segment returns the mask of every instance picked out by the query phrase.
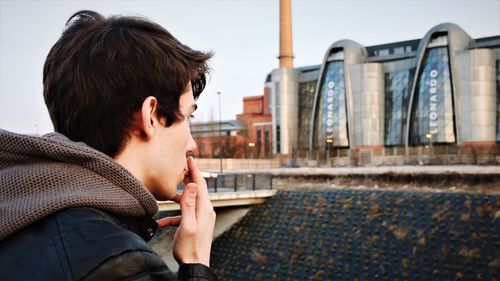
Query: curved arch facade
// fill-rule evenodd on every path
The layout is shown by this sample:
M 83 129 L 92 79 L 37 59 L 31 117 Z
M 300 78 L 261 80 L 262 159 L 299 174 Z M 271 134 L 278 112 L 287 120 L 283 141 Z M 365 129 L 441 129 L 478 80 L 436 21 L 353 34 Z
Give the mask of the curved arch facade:
M 455 52 L 467 49 L 472 39 L 456 24 L 445 23 L 432 28 L 421 41 L 417 53 L 417 65 L 407 113 L 406 140 L 406 145 L 415 145 L 431 143 L 461 143 L 460 137 L 461 125 L 459 115 L 460 101 L 457 93 L 459 82 L 457 78 L 459 71 L 455 65 Z
M 300 157 L 341 165 L 377 163 L 381 164 L 424 163 L 430 154 L 451 154 L 445 157 L 440 157 L 435 161 L 469 161 L 456 154 L 463 154 L 471 146 L 479 147 L 479 151 L 489 151 L 500 144 L 500 35 L 473 39 L 456 24 L 444 23 L 431 28 L 423 38 L 376 45 L 366 47 L 352 40 L 341 40 L 332 44 L 327 50 L 320 65 L 296 68 L 297 79 L 293 81 L 299 86 L 297 107 L 285 109 L 298 111 L 297 122 L 289 118 L 296 128 Z M 278 79 L 272 75 L 271 82 L 277 85 Z M 272 147 L 281 147 L 283 143 L 278 141 Z M 372 162 L 378 156 L 381 162 Z M 433 148 L 431 144 L 443 144 Z M 281 133 L 276 126 L 277 135 Z M 282 124 L 273 119 L 273 123 Z
M 310 150 L 322 150 L 331 147 L 349 147 L 354 135 L 348 124 L 353 124 L 353 100 L 351 82 L 351 78 L 348 69 L 350 65 L 366 61 L 367 54 L 366 49 L 360 44 L 350 40 L 340 40 L 331 45 L 325 54 L 322 65 L 315 94 L 312 116 L 313 124 L 310 136 Z

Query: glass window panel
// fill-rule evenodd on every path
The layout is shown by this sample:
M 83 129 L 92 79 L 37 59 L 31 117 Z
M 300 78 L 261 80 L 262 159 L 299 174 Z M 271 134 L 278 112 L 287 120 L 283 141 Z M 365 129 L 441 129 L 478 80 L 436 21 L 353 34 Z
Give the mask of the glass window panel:
M 404 134 L 406 126 L 406 115 L 408 107 L 409 97 L 409 92 L 411 88 L 410 84 L 414 73 L 414 69 L 409 69 L 405 70 L 401 70 L 388 73 L 385 76 L 385 118 L 384 123 L 385 130 L 384 139 L 385 145 L 389 146 L 398 145 L 404 145 Z
M 410 127 L 410 143 L 414 145 L 416 144 L 435 143 L 455 143 L 453 111 L 453 102 L 450 71 L 448 55 L 448 48 L 445 46 L 428 49 L 424 57 L 421 72 L 417 81 L 417 85 L 415 94 Z
M 321 79 L 315 122 L 315 131 L 313 137 L 313 144 L 316 149 L 326 149 L 328 140 L 329 145 L 341 147 L 348 147 L 347 118 L 346 99 L 344 75 L 344 65 L 343 61 L 331 61 L 326 65 L 324 73 Z
M 309 139 L 311 131 L 311 127 L 312 109 L 314 100 L 314 96 L 316 88 L 317 80 L 315 80 L 299 83 L 299 109 L 298 140 L 298 146 L 299 150 L 307 150 L 309 147 Z
M 389 55 L 389 49 L 383 49 L 378 51 L 379 56 L 385 56 Z

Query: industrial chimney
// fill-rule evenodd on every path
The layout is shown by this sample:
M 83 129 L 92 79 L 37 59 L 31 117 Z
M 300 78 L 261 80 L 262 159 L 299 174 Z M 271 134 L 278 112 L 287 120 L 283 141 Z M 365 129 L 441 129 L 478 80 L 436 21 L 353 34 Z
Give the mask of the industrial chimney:
M 280 51 L 279 56 L 280 64 L 280 68 L 293 68 L 293 59 L 292 36 L 292 30 L 291 7 L 291 0 L 280 0 Z
M 280 0 L 280 52 L 278 57 L 280 61 L 279 68 L 273 69 L 270 79 L 266 84 L 270 92 L 270 98 L 272 118 L 273 154 L 277 155 L 286 156 L 282 160 L 288 157 L 293 157 L 297 147 L 298 117 L 298 71 L 293 67 L 291 4 L 291 0 Z

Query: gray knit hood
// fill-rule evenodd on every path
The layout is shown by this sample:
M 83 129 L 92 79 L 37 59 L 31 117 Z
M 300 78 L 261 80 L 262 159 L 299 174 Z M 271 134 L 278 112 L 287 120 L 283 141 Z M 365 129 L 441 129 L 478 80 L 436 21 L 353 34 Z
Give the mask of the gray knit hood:
M 110 157 L 82 143 L 73 142 L 61 134 L 53 133 L 40 137 L 29 136 L 12 133 L 0 129 L 0 241 L 34 222 L 58 211 L 71 207 L 93 207 L 120 215 L 129 216 L 153 216 L 158 210 L 156 201 L 150 192 L 129 172 Z

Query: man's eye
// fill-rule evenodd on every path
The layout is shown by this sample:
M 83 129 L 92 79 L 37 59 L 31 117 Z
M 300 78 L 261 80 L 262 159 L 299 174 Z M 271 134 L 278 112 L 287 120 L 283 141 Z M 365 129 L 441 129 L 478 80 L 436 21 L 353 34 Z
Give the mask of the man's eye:
M 190 119 L 194 119 L 195 117 L 194 113 L 193 115 L 192 113 L 189 117 Z

